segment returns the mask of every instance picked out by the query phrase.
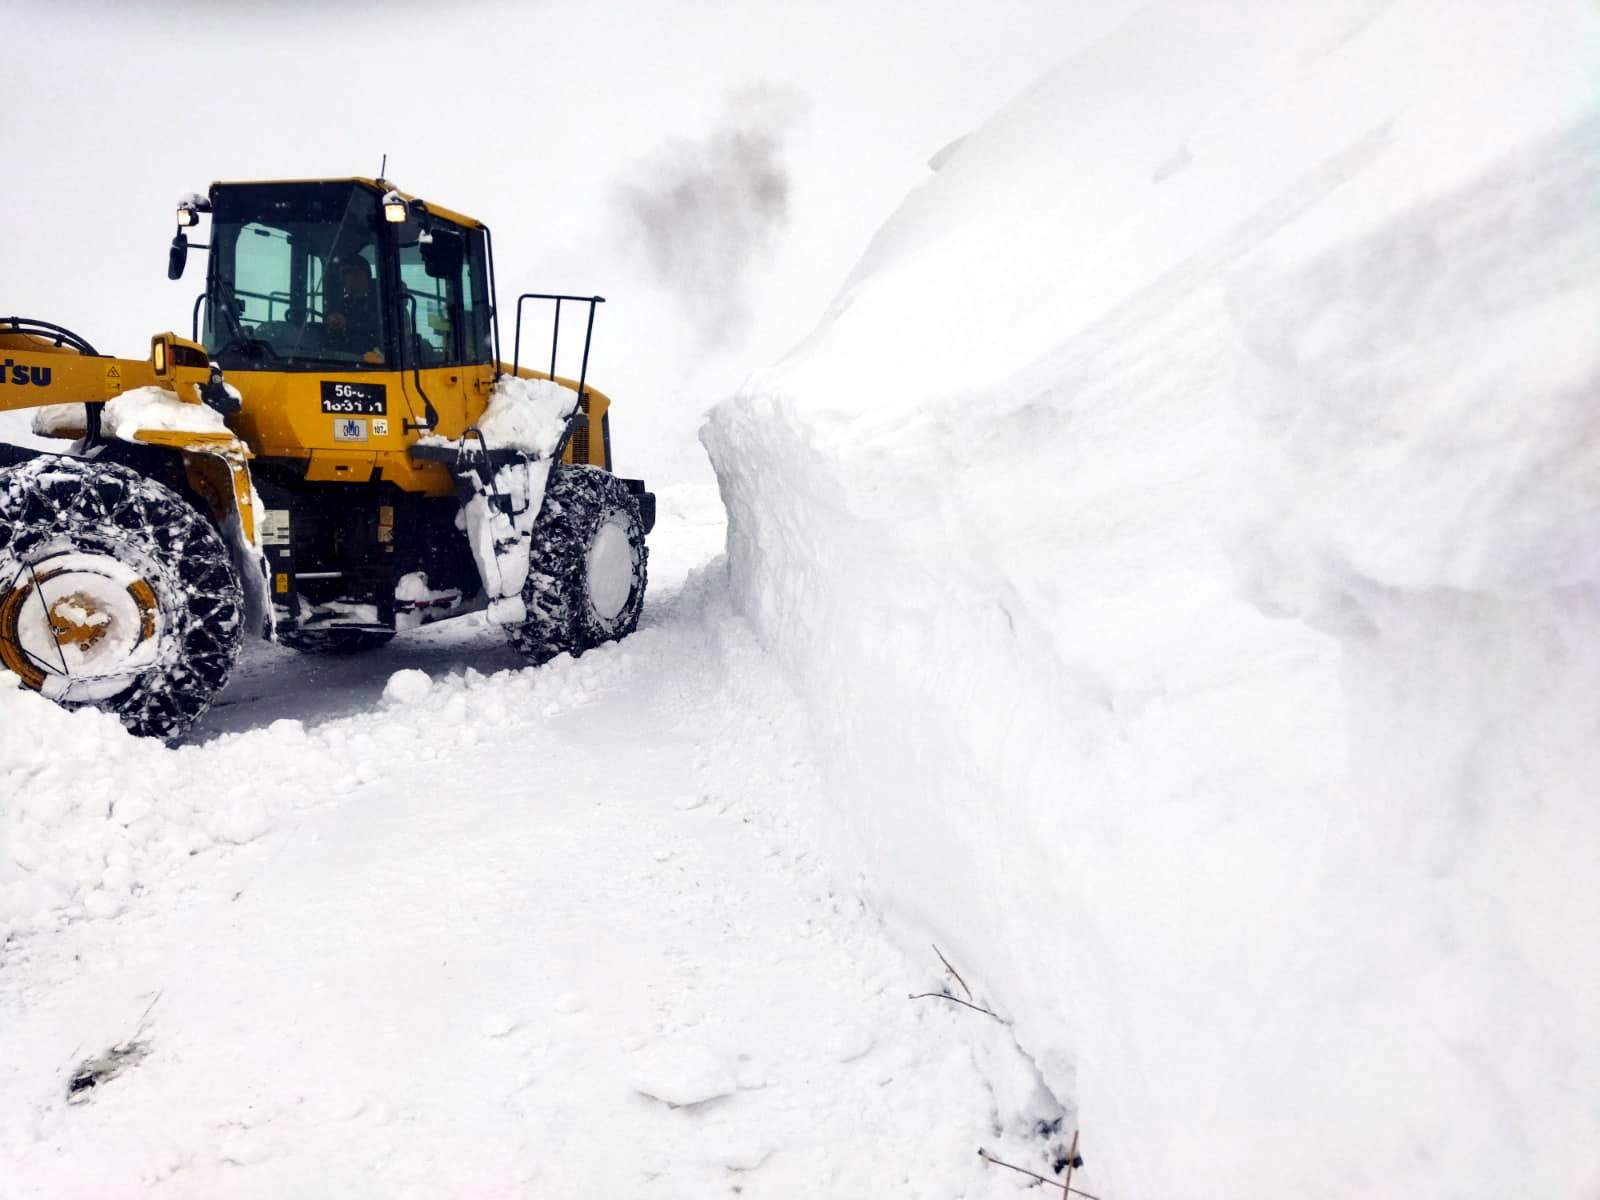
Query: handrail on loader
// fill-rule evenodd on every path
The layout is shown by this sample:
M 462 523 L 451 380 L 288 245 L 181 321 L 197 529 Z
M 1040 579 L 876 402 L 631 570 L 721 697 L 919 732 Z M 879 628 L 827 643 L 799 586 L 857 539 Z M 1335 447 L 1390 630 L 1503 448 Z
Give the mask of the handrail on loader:
M 564 301 L 587 303 L 589 307 L 588 318 L 578 391 L 580 410 L 585 394 L 586 374 L 596 308 L 598 304 L 606 302 L 603 296 L 582 296 L 554 294 L 526 293 L 517 297 L 517 319 L 514 339 L 513 376 L 517 376 L 520 362 L 520 338 L 524 302 L 528 300 L 549 300 L 555 302 L 555 313 L 552 339 L 549 379 L 555 380 L 561 306 Z

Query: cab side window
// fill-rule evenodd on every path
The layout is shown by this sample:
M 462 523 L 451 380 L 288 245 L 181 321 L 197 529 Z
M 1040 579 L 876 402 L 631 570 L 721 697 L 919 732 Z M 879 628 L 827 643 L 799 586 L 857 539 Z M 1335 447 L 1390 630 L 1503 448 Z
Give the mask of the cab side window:
M 293 297 L 291 290 L 293 239 L 288 231 L 259 222 L 251 222 L 243 227 L 237 244 L 234 268 L 236 284 L 233 291 L 239 315 L 252 324 L 286 319 Z
M 418 366 L 455 366 L 487 362 L 492 357 L 488 334 L 489 305 L 482 232 L 435 221 L 430 231 L 431 239 L 399 247 L 399 265 L 402 288 L 402 327 L 408 333 Z

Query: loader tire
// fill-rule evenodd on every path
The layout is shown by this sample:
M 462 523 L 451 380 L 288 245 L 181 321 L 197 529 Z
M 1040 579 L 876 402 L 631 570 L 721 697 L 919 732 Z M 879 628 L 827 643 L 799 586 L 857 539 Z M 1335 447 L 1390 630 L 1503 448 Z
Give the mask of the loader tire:
M 206 710 L 233 670 L 243 633 L 243 593 L 224 540 L 199 511 L 171 489 L 125 466 L 49 455 L 0 473 L 0 665 L 66 708 L 95 707 L 115 713 L 133 734 L 176 741 Z
M 595 467 L 555 465 L 551 469 L 538 519 L 533 528 L 530 568 L 522 594 L 528 616 L 522 624 L 508 628 L 509 640 L 528 661 L 538 665 L 564 652 L 577 655 L 604 642 L 623 638 L 637 628 L 646 588 L 648 551 L 637 499 L 615 475 Z
M 342 628 L 300 630 L 278 630 L 277 637 L 278 642 L 303 654 L 340 655 L 352 655 L 376 649 L 390 642 L 395 636 L 394 631 Z

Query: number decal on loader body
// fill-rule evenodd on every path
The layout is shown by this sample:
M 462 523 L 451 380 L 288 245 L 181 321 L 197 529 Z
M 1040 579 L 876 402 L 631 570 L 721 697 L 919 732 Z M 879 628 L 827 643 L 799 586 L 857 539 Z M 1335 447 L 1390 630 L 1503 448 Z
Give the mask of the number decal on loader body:
M 321 408 L 324 413 L 372 416 L 387 415 L 386 385 L 324 381 L 321 384 Z

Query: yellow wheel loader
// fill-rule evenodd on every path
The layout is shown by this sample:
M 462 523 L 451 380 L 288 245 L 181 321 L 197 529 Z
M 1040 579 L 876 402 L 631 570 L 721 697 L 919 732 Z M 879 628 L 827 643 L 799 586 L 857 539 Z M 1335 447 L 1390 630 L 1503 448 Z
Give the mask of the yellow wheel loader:
M 399 191 L 385 180 L 354 179 L 220 183 L 180 201 L 168 278 L 184 276 L 191 230 L 209 215 L 205 287 L 192 309 L 190 338 L 167 332 L 152 339 L 149 360 L 111 358 L 62 326 L 21 317 L 0 318 L 0 411 L 34 409 L 34 434 L 59 440 L 59 450 L 0 444 L 0 666 L 60 704 L 112 710 L 136 734 L 179 739 L 227 681 L 245 635 L 261 635 L 307 653 L 358 653 L 426 622 L 484 610 L 534 664 L 628 635 L 640 619 L 655 501 L 642 482 L 613 473 L 607 398 L 586 380 L 598 296 L 519 295 L 511 365 L 502 362 L 491 231 L 481 222 Z M 521 366 L 522 316 L 529 302 L 553 313 L 549 370 Z M 577 380 L 555 375 L 563 306 L 584 322 L 582 364 Z

